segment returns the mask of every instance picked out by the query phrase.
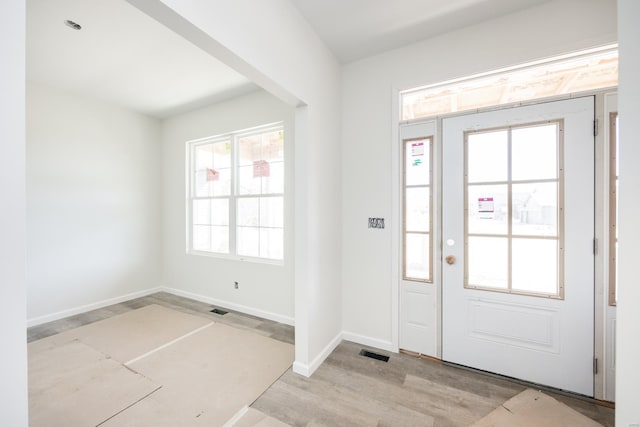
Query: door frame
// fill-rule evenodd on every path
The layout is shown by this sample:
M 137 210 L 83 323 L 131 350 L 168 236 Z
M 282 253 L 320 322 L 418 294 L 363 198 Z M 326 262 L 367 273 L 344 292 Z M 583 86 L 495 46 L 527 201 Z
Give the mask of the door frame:
M 391 110 L 390 160 L 391 164 L 391 217 L 389 222 L 391 235 L 391 323 L 391 341 L 387 343 L 380 342 L 380 348 L 397 353 L 400 349 L 399 344 L 400 310 L 399 306 L 402 257 L 401 235 L 402 229 L 401 185 L 402 181 L 400 126 L 436 120 L 433 163 L 438 172 L 434 174 L 434 190 L 441 194 L 442 146 L 442 119 L 468 114 L 471 112 L 455 113 L 439 116 L 400 121 L 400 108 L 401 92 L 407 89 L 394 86 L 391 90 L 392 105 Z M 556 101 L 576 97 L 595 96 L 595 113 L 597 121 L 595 144 L 595 179 L 596 183 L 595 204 L 595 218 L 596 238 L 600 249 L 608 240 L 608 230 L 603 205 L 604 189 L 608 189 L 608 179 L 601 166 L 607 159 L 605 135 L 609 131 L 605 126 L 606 96 L 617 92 L 617 86 L 595 91 L 552 97 L 540 100 L 479 109 L 473 112 L 482 112 Z M 595 377 L 594 398 L 604 400 L 609 398 L 605 392 L 607 378 L 603 363 L 611 363 L 606 358 L 607 342 L 606 324 L 608 303 L 607 273 L 608 258 L 603 250 L 597 250 L 595 257 L 595 344 L 594 353 L 600 366 Z M 434 282 L 437 298 L 437 332 L 437 358 L 442 359 L 442 286 L 441 282 L 442 260 L 439 254 L 440 258 L 434 258 Z M 434 250 L 441 254 L 441 221 L 434 222 L 434 233 L 438 232 L 438 239 L 434 234 Z M 441 218 L 441 201 L 434 197 L 434 212 Z

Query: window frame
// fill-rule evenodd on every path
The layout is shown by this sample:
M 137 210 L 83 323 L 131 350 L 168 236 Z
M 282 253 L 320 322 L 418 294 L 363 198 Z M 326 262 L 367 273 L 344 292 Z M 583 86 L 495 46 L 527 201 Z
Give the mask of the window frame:
M 402 152 L 402 248 L 402 280 L 423 283 L 433 283 L 433 185 L 433 146 L 434 136 L 425 136 L 421 137 L 414 137 L 401 140 L 403 145 Z M 407 188 L 420 188 L 425 187 L 429 188 L 429 231 L 425 232 L 407 231 L 406 216 L 407 207 L 406 192 Z M 427 185 L 417 185 L 407 186 L 406 182 L 407 168 L 406 160 L 408 143 L 415 141 L 428 141 L 428 146 L 429 162 L 428 166 L 429 170 L 429 177 Z M 429 241 L 428 278 L 426 279 L 411 277 L 407 275 L 407 233 L 429 235 Z
M 464 134 L 464 223 L 464 278 L 463 285 L 465 289 L 469 289 L 562 300 L 564 299 L 564 143 L 563 139 L 564 131 L 564 119 L 551 120 L 467 131 Z M 507 181 L 474 182 L 470 185 L 507 185 L 507 233 L 503 235 L 493 235 L 485 233 L 471 233 L 471 237 L 497 237 L 506 238 L 508 242 L 507 250 L 508 254 L 507 269 L 507 289 L 486 286 L 469 284 L 469 192 L 468 171 L 468 135 L 500 131 L 505 129 L 508 133 L 508 170 Z M 522 128 L 548 125 L 557 124 L 557 178 L 553 180 L 549 179 L 514 180 L 512 176 L 512 130 Z M 512 264 L 513 242 L 514 237 L 535 239 L 558 240 L 557 293 L 553 294 L 513 289 L 513 268 Z M 514 184 L 539 183 L 557 182 L 557 215 L 557 237 L 517 234 L 513 234 L 513 195 L 512 188 Z
M 218 135 L 192 140 L 186 142 L 187 175 L 186 190 L 186 254 L 225 259 L 277 265 L 284 265 L 286 254 L 286 227 L 285 223 L 286 213 L 286 151 L 284 147 L 284 122 L 277 122 Z M 281 197 L 283 201 L 282 230 L 283 234 L 282 245 L 282 258 L 271 258 L 238 254 L 238 246 L 237 242 L 239 225 L 238 224 L 238 200 L 245 199 L 257 199 Z M 239 194 L 239 140 L 243 138 L 280 131 L 283 135 L 283 154 L 282 161 L 284 174 L 283 179 L 283 192 L 277 193 Z M 193 244 L 194 219 L 193 204 L 194 200 L 214 200 L 217 199 L 228 199 L 228 227 L 229 253 L 194 249 Z M 196 196 L 196 158 L 195 151 L 198 146 L 227 142 L 230 144 L 230 185 L 229 194 L 225 196 Z M 263 227 L 259 225 L 254 227 L 258 229 L 275 227 Z

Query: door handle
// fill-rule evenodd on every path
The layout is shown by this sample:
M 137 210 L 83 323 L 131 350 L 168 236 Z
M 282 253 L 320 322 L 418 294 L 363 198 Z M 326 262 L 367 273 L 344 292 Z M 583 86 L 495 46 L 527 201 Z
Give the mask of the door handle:
M 456 259 L 456 257 L 452 255 L 449 255 L 445 257 L 445 260 L 447 264 L 452 265 L 455 263 Z

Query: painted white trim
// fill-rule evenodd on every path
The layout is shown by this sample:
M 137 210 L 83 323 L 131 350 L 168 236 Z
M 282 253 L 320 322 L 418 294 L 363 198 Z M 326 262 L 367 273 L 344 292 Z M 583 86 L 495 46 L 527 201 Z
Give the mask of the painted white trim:
M 293 372 L 302 375 L 306 377 L 310 377 L 321 365 L 325 360 L 335 349 L 342 341 L 343 337 L 343 333 L 341 332 L 336 335 L 327 345 L 314 359 L 309 365 L 303 363 L 296 360 L 293 365 Z
M 402 160 L 399 149 L 401 137 L 399 124 L 400 116 L 400 105 L 401 101 L 399 88 L 393 87 L 391 93 L 392 104 L 391 113 L 391 150 L 390 154 L 391 168 L 391 258 L 391 293 L 390 297 L 391 307 L 391 341 L 392 351 L 397 352 L 399 348 L 400 322 L 400 281 L 403 252 L 400 242 L 402 238 L 402 218 L 401 177 L 401 164 Z
M 298 361 L 294 361 L 292 368 L 293 372 L 300 375 L 307 377 L 307 378 L 311 376 L 310 369 L 309 365 L 307 365 Z
M 241 420 L 248 411 L 249 407 L 245 405 L 224 424 L 223 427 L 233 427 L 237 422 Z
M 342 337 L 344 340 L 374 348 L 391 352 L 395 353 L 399 352 L 397 345 L 390 341 L 386 341 L 357 334 L 346 331 L 342 333 Z
M 37 317 L 33 318 L 27 320 L 27 327 L 35 326 L 93 310 L 143 297 L 159 292 L 165 292 L 218 306 L 243 313 L 289 325 L 294 326 L 294 318 L 241 305 L 189 292 L 167 287 L 156 287 L 92 303 Z
M 178 296 L 189 298 L 198 301 L 218 306 L 243 313 L 289 325 L 294 326 L 294 318 L 242 305 L 190 292 L 168 287 L 164 287 L 158 290 Z
M 128 294 L 76 307 L 45 315 L 29 319 L 27 319 L 27 327 L 30 327 L 57 320 L 78 314 L 105 307 L 111 305 L 150 295 L 159 292 L 163 291 L 163 287 L 157 287 Z

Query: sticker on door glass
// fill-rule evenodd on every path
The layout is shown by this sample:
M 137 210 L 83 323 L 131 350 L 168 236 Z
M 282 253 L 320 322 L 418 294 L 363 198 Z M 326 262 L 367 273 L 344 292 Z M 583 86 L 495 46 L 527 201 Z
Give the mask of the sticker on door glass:
M 423 156 L 425 152 L 424 143 L 425 142 L 416 142 L 411 144 L 411 152 L 412 156 Z
M 493 219 L 494 215 L 494 197 L 485 197 L 483 198 L 478 198 L 478 209 L 479 217 L 483 219 Z

